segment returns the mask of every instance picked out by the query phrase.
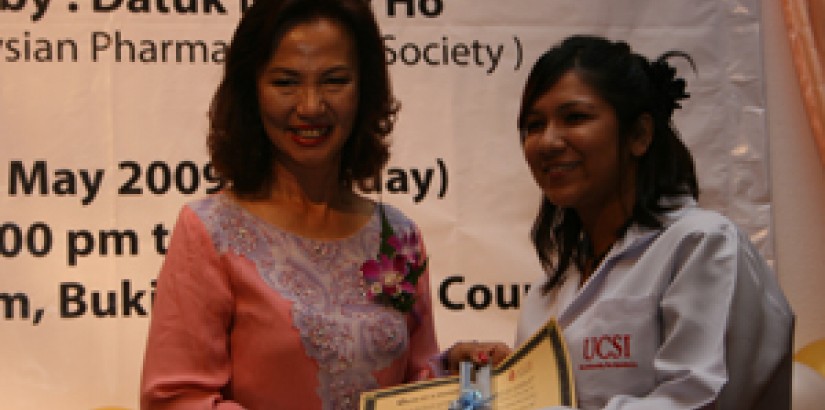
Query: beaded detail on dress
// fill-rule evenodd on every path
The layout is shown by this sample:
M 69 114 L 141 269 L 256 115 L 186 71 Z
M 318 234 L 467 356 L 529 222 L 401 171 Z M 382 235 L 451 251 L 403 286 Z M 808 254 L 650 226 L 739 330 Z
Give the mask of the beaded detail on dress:
M 370 302 L 366 296 L 366 285 L 360 270 L 361 263 L 377 254 L 381 221 L 377 211 L 363 228 L 350 237 L 337 240 L 316 240 L 293 235 L 264 222 L 224 196 L 219 194 L 191 203 L 190 207 L 197 213 L 206 226 L 218 251 L 222 253 L 229 252 L 245 257 L 253 262 L 264 281 L 275 291 L 292 302 L 292 319 L 308 355 L 318 362 L 319 394 L 325 410 L 358 409 L 360 392 L 379 387 L 372 373 L 386 367 L 407 350 L 409 342 L 405 317 L 397 311 Z M 411 222 L 395 209 L 385 206 L 384 210 L 394 228 L 400 232 L 412 232 L 414 228 Z

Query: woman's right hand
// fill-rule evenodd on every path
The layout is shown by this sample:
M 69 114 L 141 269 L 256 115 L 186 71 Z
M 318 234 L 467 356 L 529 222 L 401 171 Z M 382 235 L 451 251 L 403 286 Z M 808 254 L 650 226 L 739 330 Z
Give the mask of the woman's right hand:
M 463 341 L 455 343 L 446 353 L 445 358 L 445 367 L 449 374 L 458 374 L 460 362 L 469 361 L 479 366 L 490 363 L 494 366 L 498 364 L 511 354 L 512 349 L 504 343 L 498 342 Z

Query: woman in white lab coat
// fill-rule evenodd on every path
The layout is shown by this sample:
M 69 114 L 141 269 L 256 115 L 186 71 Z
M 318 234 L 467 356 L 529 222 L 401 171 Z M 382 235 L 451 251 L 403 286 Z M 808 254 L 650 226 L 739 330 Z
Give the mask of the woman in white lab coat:
M 789 409 L 793 315 L 771 270 L 743 233 L 723 215 L 697 207 L 698 188 L 692 157 L 674 128 L 670 117 L 688 95 L 669 60 L 675 57 L 693 61 L 683 52 L 670 52 L 653 61 L 633 52 L 627 44 L 590 36 L 572 36 L 546 52 L 533 67 L 525 86 L 518 122 L 525 158 L 544 197 L 531 237 L 548 277 L 532 288 L 523 305 L 515 342 L 517 346 L 552 317 L 556 317 L 568 346 L 580 409 Z M 447 356 L 450 362 L 477 356 L 480 348 L 497 361 L 507 352 L 500 344 L 463 343 L 452 347 Z

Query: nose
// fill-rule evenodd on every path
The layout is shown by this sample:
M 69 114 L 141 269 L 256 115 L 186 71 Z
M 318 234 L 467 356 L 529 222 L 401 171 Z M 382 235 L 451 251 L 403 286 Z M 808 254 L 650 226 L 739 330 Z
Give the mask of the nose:
M 325 107 L 325 101 L 322 92 L 315 86 L 305 86 L 301 91 L 297 105 L 297 112 L 300 116 L 307 117 L 315 117 L 324 113 Z
M 564 131 L 558 127 L 554 126 L 553 123 L 549 124 L 542 130 L 536 136 L 540 147 L 547 150 L 563 150 L 566 146 L 566 142 L 564 138 Z

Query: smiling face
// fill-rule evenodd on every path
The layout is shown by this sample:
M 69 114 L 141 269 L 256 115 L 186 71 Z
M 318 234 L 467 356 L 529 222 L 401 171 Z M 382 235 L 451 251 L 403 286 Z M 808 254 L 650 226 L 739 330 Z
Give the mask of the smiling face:
M 275 163 L 297 172 L 304 170 L 328 170 L 337 172 L 340 161 L 341 149 L 352 131 L 358 108 L 358 69 L 355 45 L 349 32 L 338 23 L 328 19 L 321 18 L 297 25 L 284 34 L 270 60 L 263 68 L 257 80 L 257 90 L 261 117 L 264 129 L 276 149 Z
M 575 209 L 582 218 L 600 214 L 601 210 L 617 206 L 621 209 L 632 205 L 635 176 L 635 162 L 629 158 L 643 153 L 647 146 L 647 140 L 631 138 L 628 148 L 621 149 L 619 139 L 619 123 L 614 109 L 594 89 L 584 82 L 574 69 L 561 76 L 557 82 L 538 98 L 526 113 L 522 131 L 524 153 L 534 178 L 548 200 L 559 207 Z

